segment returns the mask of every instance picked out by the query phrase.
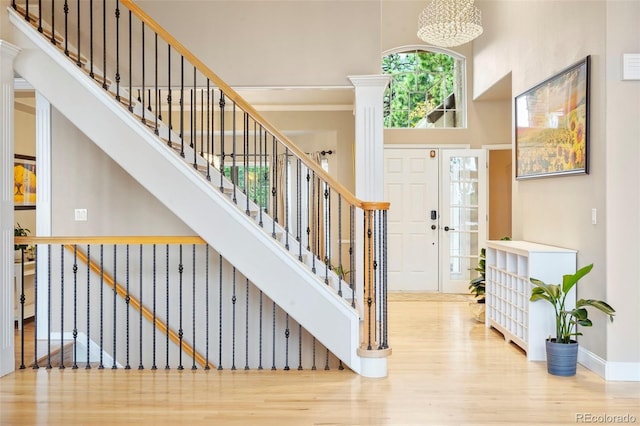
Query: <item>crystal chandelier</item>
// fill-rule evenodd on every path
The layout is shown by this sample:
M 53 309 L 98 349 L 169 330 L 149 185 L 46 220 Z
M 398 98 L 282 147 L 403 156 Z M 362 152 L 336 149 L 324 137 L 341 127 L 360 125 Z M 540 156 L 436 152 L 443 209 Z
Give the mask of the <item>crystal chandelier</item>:
M 428 43 L 436 46 L 445 47 L 451 47 L 464 44 L 478 37 L 483 31 L 481 24 L 481 12 L 474 4 L 474 0 L 432 0 L 430 5 L 425 8 L 420 15 L 418 21 L 418 29 L 417 34 L 419 38 Z

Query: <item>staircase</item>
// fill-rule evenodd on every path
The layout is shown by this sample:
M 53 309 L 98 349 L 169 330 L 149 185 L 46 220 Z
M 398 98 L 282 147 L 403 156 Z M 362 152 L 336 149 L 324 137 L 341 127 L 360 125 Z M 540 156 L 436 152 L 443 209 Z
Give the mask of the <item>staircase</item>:
M 386 374 L 385 356 L 389 353 L 386 333 L 386 203 L 367 203 L 356 199 L 263 118 L 219 78 L 131 1 L 108 1 L 77 4 L 90 10 L 75 10 L 66 2 L 41 13 L 37 5 L 9 8 L 10 20 L 18 30 L 15 41 L 23 49 L 14 62 L 15 72 L 29 82 L 88 137 L 280 307 L 356 373 L 371 376 Z M 247 169 L 258 166 L 269 168 L 270 194 L 260 194 L 247 177 Z M 238 170 L 244 166 L 244 180 L 225 170 Z M 348 254 L 343 254 L 342 243 L 349 240 Z M 350 270 L 348 283 L 344 272 Z

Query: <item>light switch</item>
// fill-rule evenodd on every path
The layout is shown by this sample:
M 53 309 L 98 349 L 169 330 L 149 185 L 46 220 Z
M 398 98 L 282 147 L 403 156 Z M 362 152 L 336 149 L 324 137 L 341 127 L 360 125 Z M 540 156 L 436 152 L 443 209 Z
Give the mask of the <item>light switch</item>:
M 597 210 L 596 208 L 592 208 L 591 215 L 591 220 L 593 225 L 596 225 L 597 223 Z
M 75 209 L 75 221 L 87 221 L 87 209 Z

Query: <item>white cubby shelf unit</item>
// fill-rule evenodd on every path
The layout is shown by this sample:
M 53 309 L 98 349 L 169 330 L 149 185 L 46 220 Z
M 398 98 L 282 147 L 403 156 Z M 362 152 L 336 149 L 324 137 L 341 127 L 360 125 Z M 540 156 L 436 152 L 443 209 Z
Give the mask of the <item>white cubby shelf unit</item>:
M 528 361 L 542 361 L 546 359 L 545 340 L 550 336 L 555 338 L 555 315 L 552 305 L 544 301 L 529 302 L 533 286 L 530 281 L 531 277 L 539 279 L 548 284 L 561 284 L 563 275 L 576 272 L 577 251 L 525 241 L 492 241 L 487 242 L 485 271 L 486 285 L 486 327 L 492 327 L 501 332 L 506 340 L 514 343 L 526 351 Z M 567 308 L 575 308 L 575 286 L 567 297 Z

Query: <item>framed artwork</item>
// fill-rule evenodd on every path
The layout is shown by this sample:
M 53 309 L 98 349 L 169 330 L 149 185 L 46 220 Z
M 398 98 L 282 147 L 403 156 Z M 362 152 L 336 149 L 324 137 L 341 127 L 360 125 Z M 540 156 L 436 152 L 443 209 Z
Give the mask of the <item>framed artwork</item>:
M 515 135 L 516 157 L 516 179 L 522 179 L 557 175 L 588 174 L 589 122 L 589 71 L 590 57 L 588 56 L 525 92 L 515 97 Z
M 36 209 L 36 158 L 31 156 L 16 154 L 14 161 L 14 204 L 16 210 Z

